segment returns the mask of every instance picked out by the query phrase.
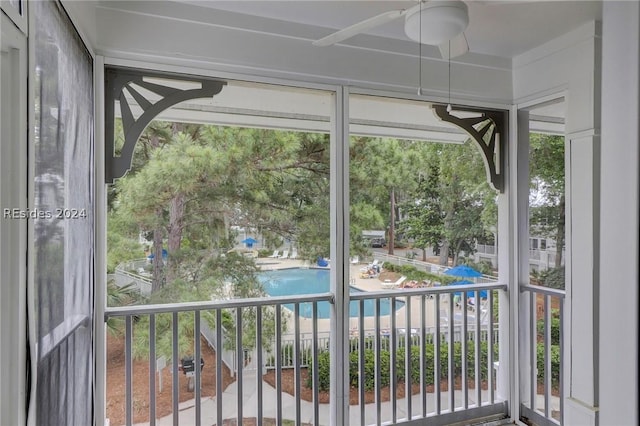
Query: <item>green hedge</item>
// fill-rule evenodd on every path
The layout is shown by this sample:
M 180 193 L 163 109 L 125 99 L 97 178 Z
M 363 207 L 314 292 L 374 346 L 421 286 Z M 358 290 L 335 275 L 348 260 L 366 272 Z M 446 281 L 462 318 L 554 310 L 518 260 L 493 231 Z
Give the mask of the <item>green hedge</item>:
M 551 375 L 552 385 L 555 389 L 559 386 L 560 374 L 560 346 L 551 344 L 550 348 L 551 364 Z M 545 348 L 543 344 L 537 344 L 537 368 L 541 378 L 538 380 L 542 381 L 544 376 L 543 376 L 545 369 Z
M 359 359 L 360 353 L 357 349 L 357 345 L 351 345 L 355 349 L 350 353 L 349 376 L 350 385 L 356 387 L 362 379 L 365 390 L 373 390 L 375 386 L 375 377 L 376 371 L 380 371 L 381 386 L 388 386 L 390 379 L 390 352 L 386 350 L 380 350 L 380 365 L 375 366 L 375 350 L 367 348 L 364 349 L 364 378 L 359 375 Z M 318 366 L 319 390 L 328 392 L 330 384 L 330 356 L 328 351 L 323 351 L 318 354 Z M 429 385 L 434 383 L 434 344 L 425 344 L 424 370 L 425 378 L 425 384 Z M 411 381 L 418 384 L 420 380 L 420 348 L 416 346 L 411 346 Z M 396 375 L 397 381 L 405 381 L 405 348 L 401 347 L 396 350 Z M 475 345 L 472 341 L 467 344 L 467 378 L 471 380 L 475 379 Z M 440 379 L 448 377 L 448 345 L 443 343 L 440 347 Z M 488 376 L 487 353 L 487 342 L 481 342 L 480 366 L 481 380 L 487 380 Z M 454 346 L 454 376 L 460 376 L 462 371 L 462 345 L 458 341 Z M 310 372 L 306 387 L 312 387 L 312 363 L 309 367 Z M 494 348 L 494 361 L 497 360 L 497 348 Z
M 560 319 L 557 317 L 551 317 L 551 345 L 559 345 L 560 341 Z M 539 319 L 536 324 L 538 337 L 539 339 L 543 339 L 544 335 L 544 319 Z
M 459 280 L 459 278 L 422 271 L 411 265 L 397 265 L 386 262 L 383 267 L 386 271 L 395 272 L 400 274 L 406 276 L 408 280 L 412 280 L 421 281 L 426 280 L 434 282 L 439 282 L 443 284 L 447 284 Z

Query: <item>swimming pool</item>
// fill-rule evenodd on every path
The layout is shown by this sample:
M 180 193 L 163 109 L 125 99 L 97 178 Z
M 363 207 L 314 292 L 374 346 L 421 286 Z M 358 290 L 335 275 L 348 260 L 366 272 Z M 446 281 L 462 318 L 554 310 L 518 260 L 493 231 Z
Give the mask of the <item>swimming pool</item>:
M 326 293 L 330 292 L 330 271 L 326 269 L 312 269 L 293 268 L 262 272 L 257 275 L 266 292 L 271 296 L 285 296 L 311 294 Z M 330 302 L 318 302 L 318 318 L 330 318 Z M 364 317 L 370 317 L 374 316 L 375 299 L 364 301 Z M 300 316 L 307 318 L 312 318 L 312 303 L 300 303 Z M 389 315 L 390 311 L 390 299 L 381 299 L 380 306 L 380 316 Z M 359 302 L 353 300 L 350 304 L 350 317 L 358 317 L 359 312 Z M 405 306 L 403 301 L 396 301 L 396 310 Z M 350 294 L 363 291 L 350 286 Z M 295 309 L 293 303 L 284 305 L 291 310 Z

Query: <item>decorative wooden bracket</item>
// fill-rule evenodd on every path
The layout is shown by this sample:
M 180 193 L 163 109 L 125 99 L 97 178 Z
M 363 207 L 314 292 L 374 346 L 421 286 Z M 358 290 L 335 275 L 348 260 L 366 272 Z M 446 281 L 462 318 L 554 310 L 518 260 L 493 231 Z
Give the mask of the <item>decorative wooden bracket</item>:
M 507 135 L 508 111 L 502 111 L 455 107 L 451 112 L 447 111 L 447 105 L 432 105 L 436 115 L 443 121 L 451 123 L 468 133 L 480 148 L 483 158 L 489 184 L 497 191 L 504 192 L 504 160 Z M 457 112 L 466 113 L 473 113 L 473 117 L 459 117 L 453 114 Z
M 221 91 L 226 82 L 186 76 L 137 70 L 114 68 L 105 68 L 105 100 L 106 104 L 105 121 L 105 177 L 106 183 L 113 183 L 115 179 L 122 177 L 130 169 L 135 146 L 139 138 L 145 129 L 154 118 L 163 111 L 181 102 L 194 99 L 212 97 Z M 118 107 L 122 121 L 124 137 L 124 143 L 119 156 L 115 156 L 115 140 L 114 127 L 116 112 Z M 134 101 L 133 105 L 142 110 L 142 114 L 136 118 L 132 112 L 131 97 Z M 182 89 L 186 82 L 190 86 L 200 86 L 195 88 Z M 155 82 L 147 81 L 156 78 Z

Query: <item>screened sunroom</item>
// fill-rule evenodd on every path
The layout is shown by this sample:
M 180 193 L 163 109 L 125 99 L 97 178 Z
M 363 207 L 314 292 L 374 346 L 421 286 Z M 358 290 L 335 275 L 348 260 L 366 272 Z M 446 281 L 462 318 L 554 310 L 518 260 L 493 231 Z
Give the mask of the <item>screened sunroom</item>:
M 0 425 L 165 425 L 290 424 L 303 425 L 460 424 L 637 425 L 638 152 L 640 7 L 637 2 L 595 1 L 285 1 L 9 1 L 1 1 L 1 41 L 0 276 Z

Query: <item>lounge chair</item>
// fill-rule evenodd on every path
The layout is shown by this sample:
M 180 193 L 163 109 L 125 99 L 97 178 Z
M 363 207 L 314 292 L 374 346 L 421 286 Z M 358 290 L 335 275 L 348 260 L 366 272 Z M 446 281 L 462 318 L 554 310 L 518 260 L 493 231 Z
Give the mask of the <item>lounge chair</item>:
M 288 258 L 293 259 L 297 259 L 298 257 L 297 250 L 294 249 L 290 257 Z
M 391 289 L 396 288 L 405 281 L 407 277 L 406 276 L 402 276 L 395 282 L 386 282 L 382 283 L 382 287 L 385 289 Z
M 284 250 L 282 255 L 280 257 L 281 259 L 285 259 L 289 258 L 289 252 L 288 250 Z
M 373 262 L 361 268 L 360 271 L 365 272 L 369 270 L 370 269 L 377 269 L 379 260 L 375 259 L 374 258 Z
M 358 264 L 359 262 L 359 256 L 355 256 L 351 258 L 350 261 L 351 264 Z
M 267 257 L 270 258 L 278 258 L 279 256 L 279 250 L 274 250 L 273 254 Z

